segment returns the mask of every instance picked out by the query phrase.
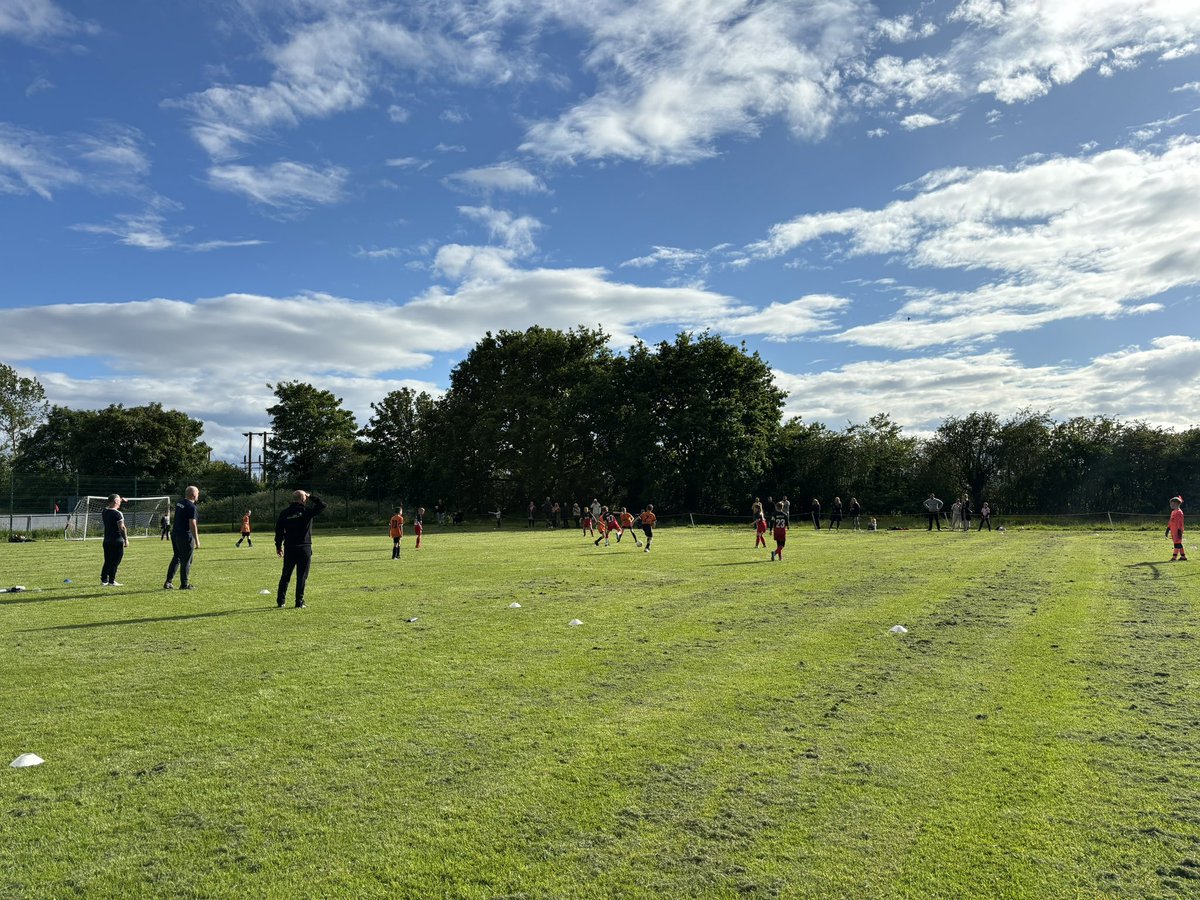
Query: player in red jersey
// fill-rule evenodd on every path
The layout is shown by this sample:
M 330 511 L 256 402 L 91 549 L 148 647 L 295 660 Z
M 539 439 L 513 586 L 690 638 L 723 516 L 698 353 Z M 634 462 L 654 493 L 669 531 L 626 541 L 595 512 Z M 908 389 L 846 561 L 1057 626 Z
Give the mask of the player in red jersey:
M 765 517 L 762 512 L 760 506 L 754 524 L 756 535 L 755 550 L 761 545 L 765 549 L 767 545 L 765 538 L 765 534 L 767 530 L 767 522 Z
M 1181 496 L 1175 496 L 1170 501 L 1171 512 L 1167 534 L 1173 541 L 1173 552 L 1171 561 L 1187 561 L 1186 555 L 1183 543 L 1184 517 L 1182 506 L 1183 501 Z
M 771 552 L 771 561 L 781 560 L 789 525 L 789 517 L 784 513 L 782 501 L 776 503 L 776 510 L 772 517 L 773 534 L 776 544 L 776 549 Z

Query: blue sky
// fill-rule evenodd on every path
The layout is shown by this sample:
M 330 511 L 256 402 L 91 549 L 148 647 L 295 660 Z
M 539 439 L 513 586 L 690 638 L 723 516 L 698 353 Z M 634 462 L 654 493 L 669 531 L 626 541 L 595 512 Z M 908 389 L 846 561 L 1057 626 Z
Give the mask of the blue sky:
M 906 3 L 788 0 L 499 0 L 384 3 L 367 0 L 212 0 L 191 4 L 0 0 L 0 359 L 41 380 L 54 402 L 80 408 L 157 400 L 201 418 L 218 456 L 239 458 L 242 431 L 265 424 L 270 382 L 301 378 L 335 390 L 365 423 L 372 402 L 401 385 L 441 391 L 451 368 L 486 330 L 600 324 L 618 347 L 708 327 L 763 354 L 788 394 L 787 412 L 839 428 L 884 411 L 915 432 L 973 410 L 1047 409 L 1055 416 L 1110 414 L 1179 429 L 1200 423 L 1200 314 L 1200 0 L 954 0 Z

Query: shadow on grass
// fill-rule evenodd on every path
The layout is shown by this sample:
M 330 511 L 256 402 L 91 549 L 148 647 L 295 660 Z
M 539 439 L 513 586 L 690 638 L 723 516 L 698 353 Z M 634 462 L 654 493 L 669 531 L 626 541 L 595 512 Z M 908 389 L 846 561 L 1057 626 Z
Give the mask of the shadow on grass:
M 1150 561 L 1129 564 L 1126 568 L 1147 568 L 1151 570 L 1152 578 L 1157 580 L 1163 577 L 1162 566 L 1171 566 L 1173 571 L 1178 571 L 1175 567 L 1181 565 L 1177 563 Z M 1176 577 L 1185 577 L 1200 574 L 1200 572 L 1194 571 L 1187 571 L 1185 566 L 1185 570 Z
M 720 567 L 731 566 L 754 565 L 760 564 L 766 560 L 759 558 L 758 559 L 746 560 L 731 562 L 713 563 L 705 564 L 705 567 Z
M 52 594 L 45 590 L 37 592 L 25 591 L 15 595 L 4 595 L 0 600 L 0 606 L 44 602 L 79 600 L 91 600 L 103 597 L 115 597 L 147 594 L 162 593 L 158 588 L 126 591 L 99 591 L 91 593 L 83 593 Z
M 273 605 L 269 607 L 258 607 L 250 609 L 234 609 L 202 613 L 129 619 L 55 626 L 33 629 L 23 629 L 22 633 L 31 633 L 53 631 L 86 629 L 113 626 L 131 625 L 210 618 L 272 611 L 277 607 Z

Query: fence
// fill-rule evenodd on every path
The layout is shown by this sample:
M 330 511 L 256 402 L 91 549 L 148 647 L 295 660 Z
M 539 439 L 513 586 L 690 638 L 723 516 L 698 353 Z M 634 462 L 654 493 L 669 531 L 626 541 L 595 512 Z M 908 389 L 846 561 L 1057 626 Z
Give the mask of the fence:
M 80 497 L 119 494 L 132 497 L 168 495 L 174 500 L 181 497 L 187 481 L 129 476 L 95 476 L 76 473 L 49 475 L 14 473 L 0 483 L 0 534 L 23 533 L 62 534 L 64 523 Z M 244 479 L 237 482 L 201 481 L 200 526 L 207 533 L 238 531 L 244 510 L 250 509 L 255 530 L 272 529 L 276 515 L 291 502 L 291 487 L 265 485 L 249 493 Z M 434 524 L 437 498 L 370 496 L 370 488 L 360 483 L 341 482 L 305 485 L 328 503 L 328 509 L 318 521 L 321 527 L 384 527 L 395 505 L 402 500 L 410 521 L 418 505 L 427 507 L 426 523 Z M 1167 513 L 1154 514 L 1108 511 L 1066 514 L 994 510 L 992 527 L 1069 527 L 1145 529 L 1164 527 Z M 750 525 L 750 515 L 682 514 L 659 508 L 659 520 L 664 525 Z M 919 513 L 875 512 L 865 511 L 860 520 L 864 529 L 873 514 L 880 530 L 927 527 L 927 519 Z M 526 525 L 525 507 L 504 511 L 504 528 Z M 494 519 L 483 510 L 468 510 L 464 520 L 494 527 Z M 812 526 L 807 509 L 793 509 L 793 527 Z M 447 499 L 447 513 L 459 511 L 452 498 Z M 822 528 L 827 526 L 829 509 L 823 510 Z M 842 527 L 853 527 L 849 517 L 843 518 Z M 972 521 L 972 529 L 979 527 L 977 512 Z M 540 510 L 536 521 L 543 523 Z

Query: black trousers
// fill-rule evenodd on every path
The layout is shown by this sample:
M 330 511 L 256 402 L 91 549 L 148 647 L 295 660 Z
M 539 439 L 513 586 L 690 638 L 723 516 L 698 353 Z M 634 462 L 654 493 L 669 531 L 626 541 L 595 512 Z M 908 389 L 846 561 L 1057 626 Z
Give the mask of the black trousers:
M 180 583 L 182 587 L 188 585 L 189 581 L 194 549 L 190 532 L 181 534 L 174 531 L 170 534 L 174 554 L 167 571 L 165 581 L 168 583 L 172 582 L 178 569 L 180 576 Z
M 101 583 L 115 582 L 118 568 L 123 558 L 124 550 L 124 542 L 111 542 L 105 541 L 103 545 L 104 561 L 101 573 Z
M 929 524 L 927 530 L 933 530 L 935 523 L 937 527 L 937 530 L 941 531 L 940 524 L 940 512 L 929 512 L 927 513 Z
M 310 568 L 312 555 L 312 546 L 299 546 L 297 547 L 284 547 L 283 568 L 278 587 L 277 596 L 277 603 L 282 604 L 286 602 L 287 591 L 294 571 L 296 576 L 296 587 L 295 596 L 297 606 L 303 603 L 306 583 Z

